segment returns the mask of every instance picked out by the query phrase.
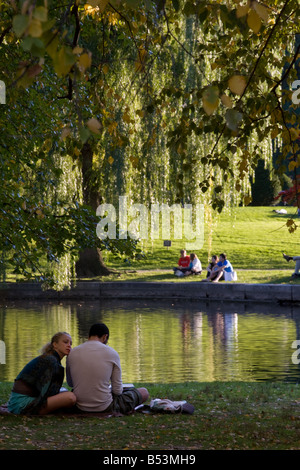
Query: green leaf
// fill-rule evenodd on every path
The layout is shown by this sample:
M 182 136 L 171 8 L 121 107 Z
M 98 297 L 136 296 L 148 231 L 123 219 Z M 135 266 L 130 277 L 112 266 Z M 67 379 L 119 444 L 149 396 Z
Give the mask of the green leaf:
M 83 144 L 84 143 L 88 140 L 88 139 L 90 136 L 91 135 L 89 129 L 85 128 L 86 127 L 81 127 L 79 131 L 80 138 Z
M 38 38 L 34 38 L 30 36 L 29 36 L 25 38 L 24 39 L 21 44 L 22 49 L 25 51 L 31 52 L 34 56 L 42 57 L 44 54 L 44 43 Z
M 26 15 L 15 15 L 13 19 L 13 29 L 18 37 L 20 37 L 23 35 L 27 28 L 29 24 L 29 17 Z
M 203 107 L 206 113 L 206 114 L 211 115 L 217 109 L 219 102 L 219 92 L 218 87 L 214 86 L 209 86 L 203 93 L 202 97 L 203 103 Z
M 125 0 L 125 2 L 129 7 L 133 9 L 137 9 L 139 7 L 140 1 L 138 0 Z
M 40 6 L 36 8 L 33 13 L 33 17 L 41 21 L 41 22 L 45 22 L 47 21 L 48 13 L 47 9 L 45 7 L 41 6 Z

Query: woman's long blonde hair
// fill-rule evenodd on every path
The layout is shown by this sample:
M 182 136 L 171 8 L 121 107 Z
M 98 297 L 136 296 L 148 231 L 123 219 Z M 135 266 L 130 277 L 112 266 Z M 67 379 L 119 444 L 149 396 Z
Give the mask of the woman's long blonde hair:
M 54 351 L 54 347 L 53 344 L 58 342 L 59 338 L 63 335 L 71 336 L 70 335 L 70 334 L 66 332 L 57 332 L 52 338 L 50 342 L 43 346 L 42 350 L 40 351 L 45 355 L 50 354 Z

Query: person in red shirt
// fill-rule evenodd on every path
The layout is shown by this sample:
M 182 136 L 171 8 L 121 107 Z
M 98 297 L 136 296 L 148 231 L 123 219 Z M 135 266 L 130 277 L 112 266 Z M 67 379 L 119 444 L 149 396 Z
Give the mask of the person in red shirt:
M 180 252 L 181 255 L 178 261 L 178 266 L 174 268 L 173 268 L 175 275 L 177 271 L 181 271 L 183 273 L 188 270 L 190 263 L 190 257 L 191 256 L 187 255 L 186 250 L 182 249 Z

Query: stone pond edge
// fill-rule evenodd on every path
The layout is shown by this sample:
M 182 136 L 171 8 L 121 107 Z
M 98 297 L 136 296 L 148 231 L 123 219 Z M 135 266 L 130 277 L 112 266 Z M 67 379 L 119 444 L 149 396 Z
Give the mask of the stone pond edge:
M 170 282 L 145 282 L 115 281 L 111 282 L 87 281 L 78 281 L 75 285 L 62 291 L 51 290 L 43 290 L 41 284 L 33 282 L 9 283 L 0 283 L 0 301 L 5 300 L 79 300 L 136 299 L 140 300 L 145 299 L 203 300 L 271 302 L 280 303 L 300 303 L 300 285 L 272 284 L 247 284 L 235 282 L 229 283 L 222 283 L 184 282 L 180 283 Z

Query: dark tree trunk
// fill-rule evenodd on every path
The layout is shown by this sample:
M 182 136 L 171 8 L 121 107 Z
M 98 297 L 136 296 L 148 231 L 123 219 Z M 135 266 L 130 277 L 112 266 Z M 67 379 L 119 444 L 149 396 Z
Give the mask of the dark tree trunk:
M 80 257 L 76 263 L 76 273 L 77 277 L 84 277 L 107 276 L 113 272 L 106 267 L 103 261 L 101 250 L 97 247 L 93 248 L 86 248 L 80 253 Z M 82 168 L 82 186 L 84 203 L 92 208 L 96 212 L 97 207 L 101 202 L 101 198 L 99 192 L 91 185 L 93 150 L 90 144 L 88 142 L 84 144 L 81 152 Z
M 77 277 L 88 277 L 103 276 L 108 275 L 112 273 L 105 265 L 103 261 L 101 251 L 99 248 L 95 247 L 96 248 L 87 248 L 83 250 L 80 254 L 79 260 L 76 263 L 76 273 Z

